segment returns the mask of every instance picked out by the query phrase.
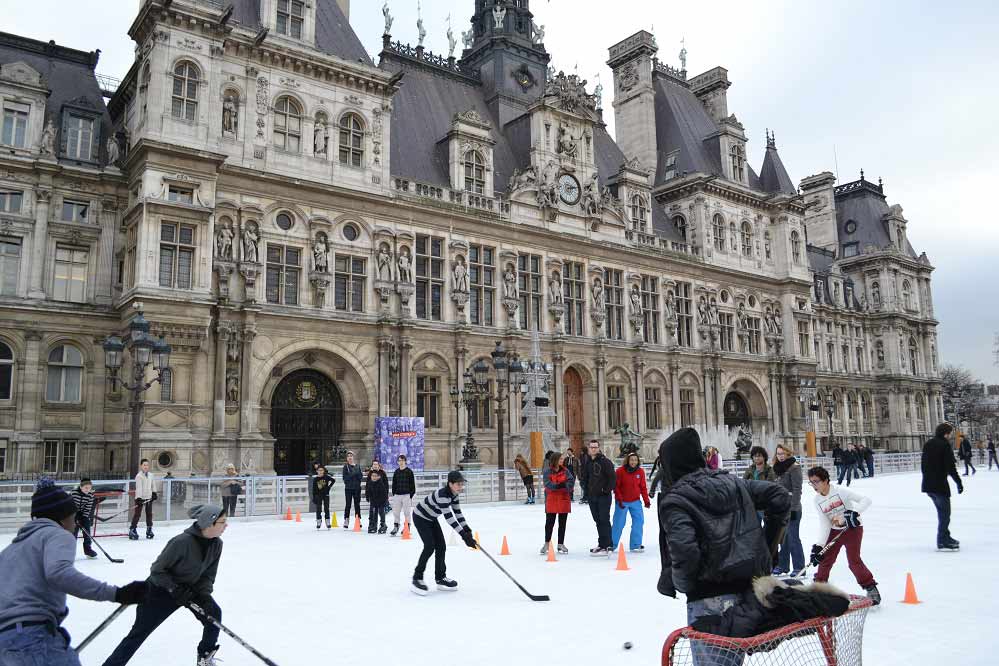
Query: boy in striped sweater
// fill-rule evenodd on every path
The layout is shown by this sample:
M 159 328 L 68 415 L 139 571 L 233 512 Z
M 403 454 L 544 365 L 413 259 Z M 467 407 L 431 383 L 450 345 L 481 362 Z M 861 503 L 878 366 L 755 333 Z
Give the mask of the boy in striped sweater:
M 93 519 L 96 500 L 93 494 L 93 488 L 92 481 L 88 478 L 82 478 L 78 488 L 72 492 L 71 497 L 76 508 L 76 529 L 74 529 L 74 537 L 78 533 L 80 526 L 86 530 L 84 535 L 83 552 L 89 558 L 96 558 L 97 554 L 92 548 L 92 543 L 91 539 Z
M 426 595 L 428 588 L 423 581 L 424 571 L 431 555 L 435 556 L 435 579 L 438 590 L 453 591 L 457 589 L 457 582 L 446 577 L 446 567 L 445 558 L 446 544 L 443 533 L 437 518 L 443 514 L 448 523 L 459 535 L 469 548 L 476 548 L 476 543 L 460 509 L 458 496 L 464 487 L 465 479 L 459 471 L 451 471 L 448 475 L 446 485 L 430 494 L 419 503 L 413 513 L 413 523 L 420 536 L 424 546 L 415 569 L 412 582 L 413 592 L 420 595 Z

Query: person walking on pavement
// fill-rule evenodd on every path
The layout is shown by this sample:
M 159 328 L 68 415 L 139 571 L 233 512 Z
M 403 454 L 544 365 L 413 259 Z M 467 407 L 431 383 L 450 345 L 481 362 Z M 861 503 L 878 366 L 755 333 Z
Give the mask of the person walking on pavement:
M 960 447 L 960 456 L 964 463 L 965 469 L 964 477 L 969 475 L 969 467 L 973 476 L 977 471 L 973 463 L 973 454 L 970 437 L 966 436 L 962 436 Z
M 404 454 L 400 454 L 397 459 L 398 466 L 392 476 L 392 495 L 390 499 L 390 505 L 393 513 L 394 525 L 390 535 L 394 537 L 398 534 L 400 527 L 400 514 L 404 519 L 406 523 L 412 524 L 413 500 L 416 490 L 415 476 L 412 469 L 408 468 L 408 460 Z
M 601 446 L 599 440 L 592 440 L 587 444 L 589 462 L 583 467 L 582 482 L 587 494 L 591 515 L 597 528 L 598 545 L 590 550 L 592 556 L 608 556 L 611 552 L 612 541 L 611 536 L 610 511 L 612 499 L 611 494 L 615 486 L 616 480 L 614 465 L 601 451 Z
M 568 550 L 564 544 L 568 515 L 571 511 L 572 498 L 575 478 L 571 470 L 564 464 L 567 456 L 554 452 L 546 458 L 546 463 L 543 470 L 543 485 L 545 489 L 545 542 L 540 552 L 541 555 L 547 555 L 551 542 L 552 533 L 557 519 L 558 525 L 558 534 L 557 551 L 562 554 L 567 554 Z
M 137 526 L 141 513 L 145 508 L 146 532 L 146 539 L 154 539 L 153 529 L 152 504 L 157 498 L 157 494 L 153 489 L 154 477 L 150 472 L 150 464 L 148 459 L 141 459 L 140 468 L 135 478 L 135 506 L 131 521 L 128 537 L 131 540 L 138 540 Z
M 628 516 L 630 513 L 632 525 L 629 541 L 630 552 L 644 552 L 643 538 L 644 518 L 643 502 L 645 508 L 650 508 L 651 504 L 647 489 L 645 473 L 641 466 L 640 459 L 637 453 L 629 453 L 626 457 L 623 465 L 616 470 L 614 495 L 616 502 L 613 517 L 611 540 L 611 549 L 616 550 Z
M 963 485 L 957 470 L 953 454 L 952 443 L 954 432 L 953 426 L 947 423 L 942 423 L 935 429 L 935 436 L 926 442 L 923 447 L 921 463 L 922 479 L 921 491 L 929 496 L 936 508 L 938 520 L 937 537 L 937 550 L 957 551 L 961 544 L 951 537 L 949 529 L 951 510 L 951 495 L 947 477 L 952 477 L 959 494 L 963 493 Z
M 775 575 L 801 571 L 805 566 L 803 547 L 800 538 L 799 530 L 802 513 L 801 497 L 803 484 L 803 472 L 791 450 L 782 445 L 777 445 L 773 468 L 776 478 L 776 483 L 786 489 L 791 495 L 791 509 L 789 521 L 780 548 L 777 566 L 773 569 Z
M 354 452 L 348 450 L 346 458 L 346 463 L 342 469 L 342 480 L 344 484 L 345 502 L 343 529 L 350 529 L 350 521 L 349 519 L 352 501 L 353 502 L 356 518 L 359 522 L 361 514 L 360 510 L 361 488 L 363 477 L 363 473 L 359 465 L 355 464 Z

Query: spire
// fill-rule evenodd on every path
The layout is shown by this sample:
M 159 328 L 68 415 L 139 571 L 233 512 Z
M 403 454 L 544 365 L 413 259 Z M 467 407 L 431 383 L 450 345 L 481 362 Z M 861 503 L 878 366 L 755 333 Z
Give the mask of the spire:
M 797 195 L 797 189 L 787 172 L 778 153 L 775 141 L 775 133 L 766 128 L 766 152 L 759 176 L 760 184 L 763 191 L 793 196 Z

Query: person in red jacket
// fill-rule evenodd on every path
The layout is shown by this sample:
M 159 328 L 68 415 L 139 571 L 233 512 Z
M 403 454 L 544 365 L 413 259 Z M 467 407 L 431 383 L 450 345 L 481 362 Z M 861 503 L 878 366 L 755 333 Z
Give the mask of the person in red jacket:
M 546 491 L 545 500 L 546 521 L 545 526 L 545 543 L 540 552 L 541 555 L 547 555 L 550 546 L 552 534 L 556 519 L 558 520 L 558 538 L 557 549 L 560 554 L 568 554 L 564 541 L 568 515 L 571 511 L 572 500 L 575 478 L 571 470 L 565 466 L 565 454 L 553 452 L 547 459 L 543 472 L 543 484 Z
M 616 503 L 613 516 L 611 537 L 612 547 L 616 550 L 628 516 L 630 512 L 632 524 L 629 542 L 631 552 L 644 552 L 643 540 L 644 512 L 640 503 L 644 502 L 645 509 L 651 507 L 647 488 L 645 472 L 640 465 L 638 453 L 630 453 L 626 458 L 623 466 L 616 471 L 615 497 Z

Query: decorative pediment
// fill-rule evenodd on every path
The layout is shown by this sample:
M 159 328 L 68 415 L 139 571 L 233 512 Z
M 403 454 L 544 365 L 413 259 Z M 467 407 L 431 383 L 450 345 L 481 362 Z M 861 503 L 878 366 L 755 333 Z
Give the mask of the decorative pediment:
M 571 113 L 582 113 L 585 109 L 595 113 L 596 105 L 596 99 L 594 95 L 590 95 L 586 90 L 586 80 L 582 80 L 576 75 L 567 75 L 562 71 L 550 77 L 545 86 L 545 97 L 556 98 L 558 108 Z
M 489 121 L 481 116 L 475 108 L 470 108 L 464 112 L 456 113 L 453 118 L 453 123 L 464 123 L 472 125 L 482 129 L 490 130 L 492 126 Z
M 24 62 L 18 61 L 16 62 L 0 65 L 0 79 L 31 86 L 39 87 L 43 86 L 41 73 L 36 70 Z

